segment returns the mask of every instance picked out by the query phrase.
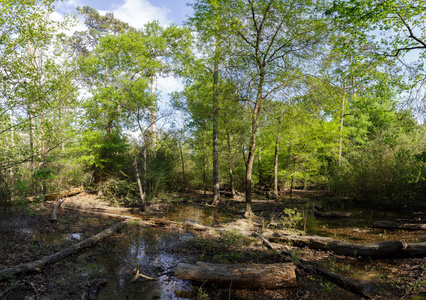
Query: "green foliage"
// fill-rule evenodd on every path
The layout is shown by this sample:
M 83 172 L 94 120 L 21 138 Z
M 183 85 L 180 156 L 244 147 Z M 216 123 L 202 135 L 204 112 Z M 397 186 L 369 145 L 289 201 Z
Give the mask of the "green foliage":
M 289 208 L 285 208 L 283 212 L 283 214 L 280 219 L 281 225 L 282 223 L 283 228 L 291 229 L 295 229 L 303 220 L 302 213 L 298 212 L 296 208 L 293 209 Z
M 365 201 L 394 200 L 399 199 L 402 206 L 402 199 L 410 199 L 418 197 L 421 190 L 418 190 L 419 183 L 424 181 L 424 165 L 417 160 L 420 151 L 425 148 L 422 141 L 415 138 L 414 132 L 409 135 L 397 135 L 392 131 L 382 133 L 362 147 L 348 153 L 345 157 L 345 163 L 338 169 L 333 177 L 333 188 L 341 195 L 347 195 Z M 389 203 L 398 204 L 394 201 L 389 201 Z
M 138 189 L 136 183 L 131 181 L 127 178 L 121 179 L 113 177 L 109 177 L 106 181 L 101 183 L 99 189 L 103 194 L 107 200 L 116 205 L 130 204 L 137 203 L 138 200 L 137 195 Z
M 84 166 L 87 171 L 92 171 L 96 183 L 104 180 L 110 176 L 118 176 L 128 160 L 126 154 L 129 148 L 129 146 L 126 140 L 118 134 L 112 133 L 111 134 L 93 131 L 94 132 L 88 132 L 83 136 L 80 147 L 79 147 L 74 150 L 81 155 L 78 160 Z

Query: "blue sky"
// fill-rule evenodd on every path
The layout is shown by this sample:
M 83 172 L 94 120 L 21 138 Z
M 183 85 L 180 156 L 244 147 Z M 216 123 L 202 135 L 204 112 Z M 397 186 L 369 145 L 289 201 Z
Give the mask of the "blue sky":
M 130 25 L 139 28 L 144 22 L 155 20 L 159 20 L 164 27 L 173 23 L 178 24 L 182 24 L 186 17 L 192 15 L 192 8 L 186 5 L 188 2 L 192 2 L 192 0 L 65 0 L 62 2 L 57 4 L 57 11 L 62 14 L 75 12 L 76 7 L 81 6 L 90 6 L 102 12 L 113 12 L 116 17 L 117 18 L 129 23 Z
M 136 28 L 142 28 L 144 24 L 151 21 L 158 20 L 163 27 L 173 24 L 181 25 L 187 16 L 192 16 L 193 9 L 185 4 L 194 0 L 65 0 L 56 3 L 56 11 L 52 16 L 53 19 L 62 20 L 65 14 L 75 13 L 77 7 L 88 6 L 96 9 L 102 14 L 108 12 L 112 12 L 116 18 L 121 20 Z M 166 106 L 169 99 L 168 95 L 172 92 L 184 89 L 181 80 L 172 76 L 166 77 L 159 77 L 156 83 L 156 90 L 161 93 L 162 104 Z M 80 17 L 80 22 L 73 28 L 67 32 L 70 36 L 75 31 L 84 31 L 87 29 Z

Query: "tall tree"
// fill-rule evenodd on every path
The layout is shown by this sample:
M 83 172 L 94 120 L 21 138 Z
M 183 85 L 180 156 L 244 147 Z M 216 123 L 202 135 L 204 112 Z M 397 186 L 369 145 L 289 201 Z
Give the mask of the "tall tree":
M 246 88 L 244 98 L 252 103 L 250 140 L 246 165 L 246 206 L 245 217 L 253 216 L 251 205 L 252 175 L 259 121 L 265 100 L 271 97 L 282 87 L 288 72 L 300 65 L 314 53 L 315 47 L 321 40 L 324 34 L 324 25 L 320 15 L 317 10 L 317 6 L 320 2 L 292 0 L 241 0 L 237 1 L 223 1 L 227 11 L 226 18 L 226 24 L 232 35 L 231 41 L 235 46 L 232 58 L 239 64 L 237 71 Z

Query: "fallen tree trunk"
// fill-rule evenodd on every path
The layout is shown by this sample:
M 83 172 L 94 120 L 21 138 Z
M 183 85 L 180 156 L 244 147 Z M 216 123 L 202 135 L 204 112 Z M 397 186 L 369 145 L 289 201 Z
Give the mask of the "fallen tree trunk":
M 128 215 L 121 214 L 107 213 L 109 212 L 96 211 L 85 209 L 76 208 L 70 207 L 62 207 L 65 209 L 73 211 L 80 212 L 97 215 L 108 217 L 120 218 L 125 219 L 129 219 L 142 220 L 142 218 Z
M 426 257 L 426 242 L 421 242 L 423 243 L 408 243 L 407 242 L 406 247 L 403 252 L 405 254 L 407 254 L 403 256 L 412 257 Z
M 401 241 L 386 241 L 377 243 L 363 244 L 354 244 L 319 236 L 298 236 L 294 235 L 284 236 L 285 235 L 277 237 L 273 236 L 267 238 L 271 241 L 276 242 L 283 242 L 290 243 L 297 246 L 306 246 L 310 248 L 333 251 L 338 254 L 349 256 L 376 257 L 398 256 L 407 245 Z
M 52 214 L 50 220 L 52 222 L 56 222 L 57 220 L 57 211 L 61 204 L 64 202 L 66 198 L 62 198 L 56 202 L 52 211 Z
M 316 216 L 328 218 L 346 218 L 351 216 L 352 214 L 348 212 L 324 212 L 318 211 L 313 214 Z
M 70 209 L 85 209 L 95 211 L 111 213 L 118 214 L 140 214 L 141 212 L 140 208 L 131 208 L 119 207 L 115 207 L 104 205 L 97 203 L 87 203 L 70 200 L 65 203 L 64 202 L 63 208 Z
M 190 280 L 205 284 L 217 284 L 215 285 L 231 288 L 256 288 L 275 289 L 291 287 L 296 287 L 297 283 L 296 280 L 295 265 L 291 263 L 263 264 L 215 264 L 199 262 L 195 265 L 180 263 L 178 264 L 175 273 L 175 278 Z
M 373 228 L 390 229 L 395 229 L 414 230 L 426 230 L 426 224 L 406 223 L 389 222 L 381 221 L 374 221 L 372 225 Z
M 112 235 L 121 227 L 127 224 L 128 221 L 124 221 L 114 225 L 99 233 L 52 255 L 43 258 L 35 261 L 23 264 L 18 265 L 4 270 L 0 270 L 0 281 L 1 281 L 9 277 L 20 273 L 24 273 L 34 271 L 40 271 L 46 266 L 54 263 L 84 248 L 89 247 Z
M 353 293 L 361 296 L 365 299 L 369 299 L 369 296 L 365 293 L 364 288 L 354 282 L 350 279 L 341 276 L 337 274 L 319 267 L 314 264 L 307 261 L 301 258 L 298 258 L 298 262 L 296 265 L 297 267 L 302 269 L 311 273 L 316 273 L 326 277 L 329 280 L 335 283 L 341 287 L 352 292 Z M 270 242 L 262 236 L 254 232 L 254 235 L 260 238 L 266 246 L 268 248 L 274 251 L 277 251 Z M 284 250 L 280 253 L 290 257 L 295 256 L 292 252 Z

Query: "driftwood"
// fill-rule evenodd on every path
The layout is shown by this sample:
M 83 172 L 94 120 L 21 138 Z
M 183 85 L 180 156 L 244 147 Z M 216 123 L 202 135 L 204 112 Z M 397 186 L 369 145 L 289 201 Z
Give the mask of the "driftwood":
M 295 265 L 291 263 L 265 264 L 215 264 L 199 262 L 195 265 L 180 263 L 178 264 L 175 273 L 175 277 L 177 278 L 195 281 L 204 284 L 217 284 L 215 285 L 231 288 L 257 288 L 274 289 L 292 287 L 296 287 L 297 283 L 296 280 Z
M 0 270 L 0 281 L 1 281 L 11 276 L 21 273 L 25 273 L 33 271 L 40 271 L 46 266 L 54 263 L 84 248 L 89 247 L 114 234 L 118 229 L 124 225 L 126 225 L 127 221 L 123 221 L 114 225 L 99 233 L 93 236 L 71 246 L 61 251 L 49 256 L 40 259 L 32 262 L 22 264 L 6 269 Z
M 373 228 L 392 229 L 396 229 L 413 230 L 426 230 L 426 224 L 416 223 L 402 223 L 392 222 L 378 221 L 374 221 L 372 225 Z
M 329 280 L 335 283 L 341 287 L 361 296 L 365 299 L 369 299 L 369 296 L 365 293 L 364 288 L 360 286 L 350 279 L 341 276 L 337 274 L 321 268 L 301 258 L 298 258 L 297 267 L 302 269 L 311 273 L 316 273 L 325 276 Z M 270 242 L 262 236 L 256 233 L 254 235 L 260 238 L 266 246 L 268 248 L 274 251 L 277 251 Z M 284 250 L 280 252 L 287 256 L 294 256 L 292 252 Z
M 57 211 L 61 204 L 64 202 L 66 198 L 62 198 L 56 202 L 52 211 L 52 214 L 50 220 L 52 222 L 56 222 L 57 220 Z
M 324 212 L 318 211 L 314 213 L 315 216 L 329 218 L 346 218 L 351 216 L 352 214 L 349 212 Z

